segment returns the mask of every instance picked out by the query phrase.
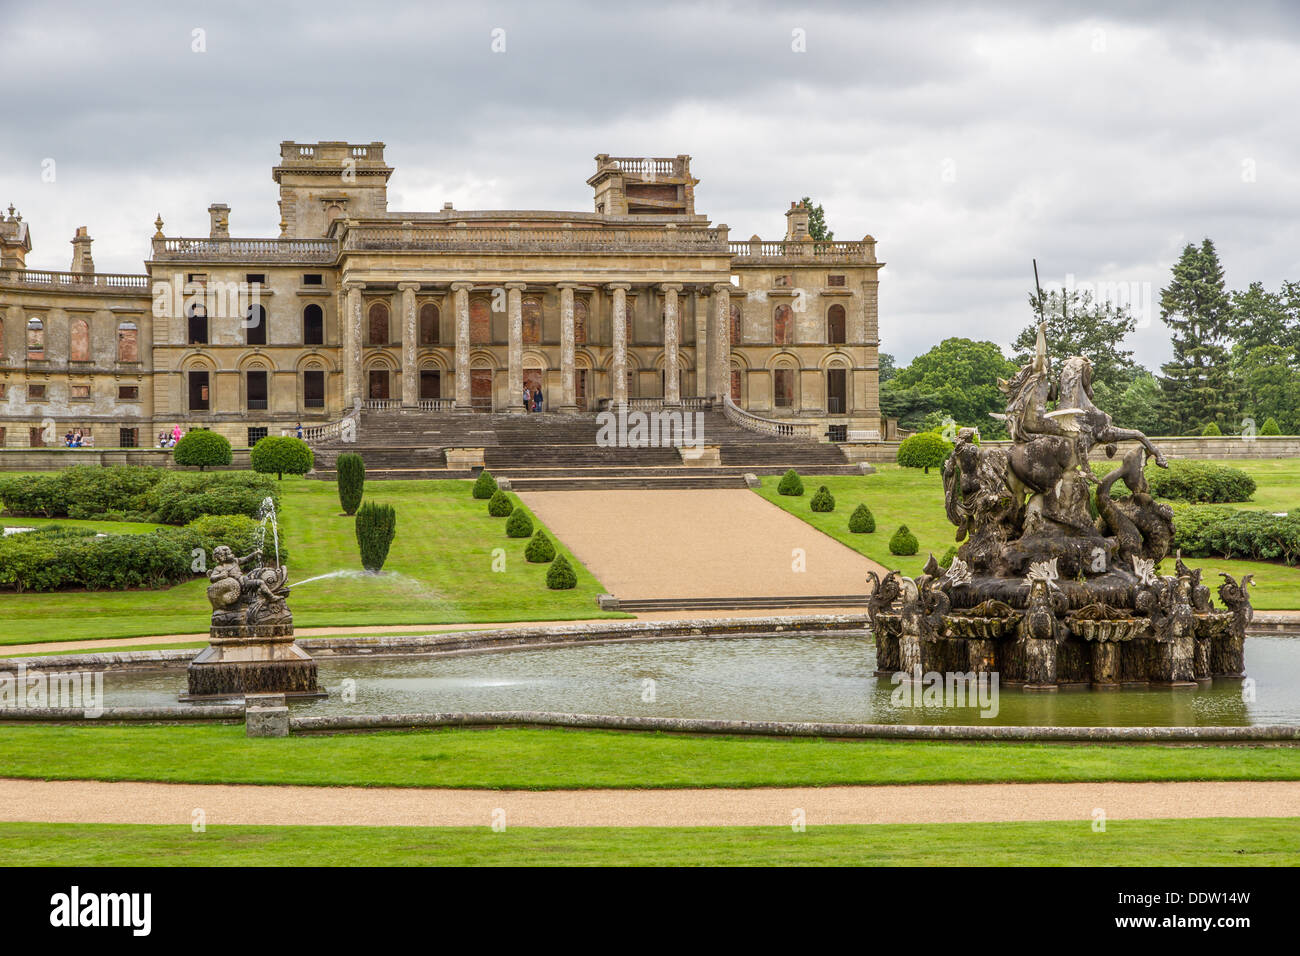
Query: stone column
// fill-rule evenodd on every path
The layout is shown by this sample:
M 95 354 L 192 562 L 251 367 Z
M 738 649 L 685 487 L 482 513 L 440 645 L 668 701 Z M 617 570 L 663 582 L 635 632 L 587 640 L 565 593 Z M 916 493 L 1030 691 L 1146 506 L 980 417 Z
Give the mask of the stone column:
M 664 330 L 663 334 L 665 354 L 664 371 L 664 403 L 674 405 L 680 404 L 679 335 L 679 310 L 678 295 L 682 288 L 681 284 L 662 284 L 660 287 L 664 295 Z
M 714 296 L 714 328 L 713 353 L 710 364 L 713 372 L 713 387 L 710 392 L 720 401 L 724 395 L 730 395 L 730 295 L 733 287 L 728 283 L 718 283 L 713 286 Z
M 526 287 L 525 283 L 511 282 L 504 285 L 507 292 L 508 340 L 508 376 L 506 410 L 512 413 L 524 414 L 522 399 L 523 377 L 522 352 L 522 292 Z
M 561 331 L 561 352 L 560 356 L 562 391 L 559 409 L 560 413 L 577 413 L 575 383 L 575 334 L 574 291 L 576 283 L 562 282 L 557 285 L 560 291 Z
M 402 407 L 415 407 L 418 399 L 418 374 L 417 359 L 418 327 L 416 311 L 416 292 L 419 288 L 419 283 L 399 283 L 397 287 L 402 294 L 402 313 L 404 320 L 402 338 Z
M 455 319 L 455 343 L 454 352 L 455 374 L 455 408 L 459 411 L 470 411 L 472 407 L 470 375 L 470 323 L 468 295 L 474 284 L 467 282 L 456 282 L 451 284 L 454 299 Z
M 695 321 L 696 335 L 695 339 L 696 393 L 698 397 L 707 397 L 710 392 L 709 384 L 711 363 L 709 354 L 710 338 L 708 334 L 708 314 L 706 293 L 697 288 L 695 295 Z
M 346 312 L 341 321 L 341 336 L 343 349 L 345 414 L 351 413 L 357 402 L 363 399 L 365 390 L 362 381 L 362 294 L 364 283 L 350 282 L 345 284 L 347 299 Z
M 627 336 L 626 313 L 626 294 L 631 288 L 630 283 L 610 283 L 607 288 L 611 291 L 613 304 L 612 323 L 611 403 L 615 405 L 622 405 L 627 403 Z

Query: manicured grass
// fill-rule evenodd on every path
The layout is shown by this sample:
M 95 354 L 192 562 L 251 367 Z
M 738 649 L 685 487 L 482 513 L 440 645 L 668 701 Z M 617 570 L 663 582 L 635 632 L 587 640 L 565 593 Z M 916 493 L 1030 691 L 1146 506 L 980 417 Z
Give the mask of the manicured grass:
M 955 543 L 955 528 L 948 520 L 944 508 L 942 479 L 937 468 L 926 474 L 920 470 L 888 465 L 877 466 L 877 474 L 865 476 L 803 476 L 805 494 L 802 498 L 778 495 L 779 476 L 765 476 L 757 494 L 888 568 L 913 576 L 919 574 L 931 551 L 939 558 Z M 1204 569 L 1203 579 L 1214 588 L 1220 583 L 1219 572 L 1225 572 L 1238 579 L 1247 572 L 1255 576 L 1251 602 L 1257 610 L 1300 609 L 1300 567 L 1288 567 L 1279 563 L 1205 558 L 1187 560 L 1188 565 Z M 1287 511 L 1300 504 L 1300 459 L 1280 460 L 1249 460 L 1226 462 L 1253 475 L 1258 485 L 1255 500 L 1235 507 Z M 907 525 L 921 545 L 916 556 L 894 556 L 888 550 L 889 539 L 901 523 Z M 848 530 L 848 518 L 860 502 L 868 505 L 876 519 L 877 531 L 869 534 L 854 534 Z M 835 511 L 828 513 L 811 512 L 810 497 L 824 483 L 836 499 Z
M 287 476 L 281 484 L 283 533 L 291 555 L 290 584 L 335 571 L 351 572 L 348 576 L 319 579 L 294 589 L 290 604 L 298 627 L 557 620 L 628 616 L 599 611 L 595 600 L 604 588 L 557 539 L 557 549 L 568 556 L 578 575 L 576 589 L 553 592 L 545 587 L 546 565 L 528 565 L 523 555 L 527 540 L 506 537 L 505 520 L 488 517 L 485 503 L 471 498 L 468 480 L 368 482 L 366 498 L 396 506 L 398 531 L 382 576 L 362 576 L 352 518 L 341 515 L 335 483 Z M 104 592 L 0 593 L 0 645 L 77 639 L 183 635 L 205 632 L 210 611 L 202 578 L 162 591 Z M 5 519 L 6 524 L 37 524 L 20 518 Z M 494 569 L 494 550 L 500 548 L 503 556 Z M 82 522 L 96 527 L 112 523 Z
M 671 866 L 820 865 L 855 866 L 1296 866 L 1300 861 L 1295 838 L 1300 818 L 1223 818 L 1215 819 L 1109 821 L 1104 832 L 1094 832 L 1089 821 L 850 826 L 809 826 L 801 833 L 790 827 L 670 828 L 510 828 L 506 829 L 336 826 L 214 826 L 197 834 L 188 826 L 0 823 L 0 853 L 8 866 L 566 866 L 605 865 Z
M 4 776 L 43 779 L 141 780 L 173 782 L 530 789 L 734 787 L 861 784 L 1179 780 L 1300 780 L 1300 748 L 1205 746 L 1078 746 L 1047 744 L 739 738 L 531 728 L 453 729 L 248 739 L 242 725 L 116 726 L 0 725 L 0 771 Z
M 98 520 L 79 520 L 64 518 L 19 517 L 1 517 L 0 527 L 12 527 L 39 528 L 51 525 L 74 528 L 88 528 L 98 533 L 109 534 L 145 534 L 166 526 L 165 525 L 141 522 Z

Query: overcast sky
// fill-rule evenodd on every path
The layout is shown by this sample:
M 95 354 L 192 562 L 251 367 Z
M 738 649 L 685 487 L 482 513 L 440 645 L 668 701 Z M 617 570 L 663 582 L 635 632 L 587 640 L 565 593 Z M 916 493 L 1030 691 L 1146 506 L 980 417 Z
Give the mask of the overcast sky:
M 1300 14 L 1279 3 L 835 4 L 326 2 L 20 3 L 0 0 L 7 94 L 0 138 L 0 205 L 16 204 L 33 231 L 32 268 L 68 269 L 74 228 L 89 226 L 98 270 L 140 272 L 158 212 L 168 235 L 206 235 L 208 203 L 229 202 L 233 235 L 277 236 L 276 188 L 269 175 L 281 140 L 387 142 L 390 210 L 433 210 L 450 200 L 460 208 L 590 209 L 593 155 L 693 155 L 698 211 L 731 227 L 733 238 L 781 238 L 789 201 L 806 194 L 823 203 L 837 240 L 876 236 L 883 269 L 880 309 L 882 348 L 905 361 L 951 334 L 1009 342 L 1027 321 L 1034 256 L 1045 285 L 1073 281 L 1133 291 L 1146 326 L 1131 341 L 1141 362 L 1157 366 L 1170 351 L 1155 299 L 1184 243 L 1214 238 L 1233 287 L 1299 278 Z M 495 29 L 504 30 L 505 51 L 492 51 Z

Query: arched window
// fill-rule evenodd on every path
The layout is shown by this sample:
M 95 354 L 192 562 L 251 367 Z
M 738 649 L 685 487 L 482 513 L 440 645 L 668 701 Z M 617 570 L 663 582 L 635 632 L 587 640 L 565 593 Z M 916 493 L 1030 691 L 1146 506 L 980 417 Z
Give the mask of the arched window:
M 187 310 L 188 318 L 187 340 L 189 345 L 208 344 L 208 320 L 205 306 L 197 304 L 191 304 Z
M 423 346 L 436 345 L 439 341 L 440 310 L 435 303 L 426 303 L 421 306 L 419 314 L 419 344 Z
M 387 305 L 382 302 L 374 302 L 368 310 L 369 344 L 376 346 L 386 346 L 389 342 L 389 311 Z
M 779 408 L 788 408 L 794 406 L 794 369 L 787 366 L 781 366 L 773 370 L 773 385 L 774 405 Z
M 309 304 L 303 311 L 303 341 L 305 345 L 324 345 L 324 319 L 322 307 L 316 304 Z
M 523 300 L 522 307 L 522 343 L 527 344 L 540 344 L 541 336 L 542 314 L 541 305 L 538 299 L 530 297 Z
M 27 356 L 29 360 L 43 360 L 45 356 L 45 334 L 43 321 L 36 317 L 31 317 L 26 326 L 27 346 Z
M 846 340 L 846 312 L 844 306 L 837 304 L 830 306 L 827 315 L 827 331 L 829 344 L 844 344 Z
M 491 321 L 488 300 L 480 298 L 471 301 L 469 309 L 470 323 L 470 344 L 479 345 L 491 344 Z
M 732 303 L 730 306 L 730 325 L 729 329 L 730 343 L 735 344 L 740 343 L 742 335 L 742 310 L 739 303 Z
M 90 361 L 89 327 L 86 321 L 79 319 L 71 321 L 69 328 L 69 360 L 75 362 L 86 362 Z
M 138 331 L 137 326 L 131 322 L 123 322 L 118 326 L 117 335 L 117 358 L 119 363 L 134 363 L 139 362 L 139 354 Z
M 793 313 L 789 305 L 783 304 L 776 308 L 774 317 L 773 330 L 773 338 L 774 344 L 781 345 L 791 344 L 792 340 Z
M 268 325 L 266 309 L 260 305 L 251 305 L 247 311 L 245 320 L 246 334 L 246 343 L 250 345 L 266 345 L 268 338 Z
M 586 301 L 579 299 L 574 302 L 574 338 L 575 344 L 582 344 L 587 343 L 588 306 Z

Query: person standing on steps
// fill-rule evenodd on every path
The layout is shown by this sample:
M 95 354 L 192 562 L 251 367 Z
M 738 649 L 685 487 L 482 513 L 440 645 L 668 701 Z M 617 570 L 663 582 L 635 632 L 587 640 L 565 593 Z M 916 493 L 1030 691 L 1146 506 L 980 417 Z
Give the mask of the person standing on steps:
M 534 411 L 539 413 L 543 411 L 543 394 L 540 386 L 534 391 Z
M 529 387 L 525 384 L 523 394 L 523 404 L 525 412 L 530 412 L 532 409 L 532 400 L 531 391 Z

